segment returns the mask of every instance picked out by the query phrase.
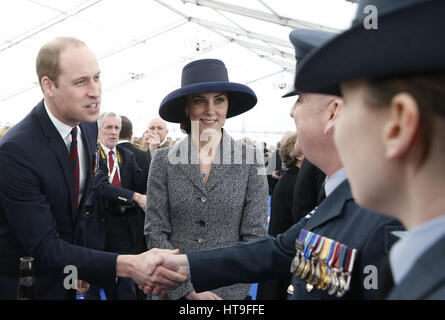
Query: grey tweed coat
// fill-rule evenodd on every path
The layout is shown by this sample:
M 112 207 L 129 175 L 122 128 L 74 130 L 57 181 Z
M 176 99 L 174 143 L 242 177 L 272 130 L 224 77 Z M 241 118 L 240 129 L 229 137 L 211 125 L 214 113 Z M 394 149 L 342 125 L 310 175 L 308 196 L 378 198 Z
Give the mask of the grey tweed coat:
M 149 248 L 179 249 L 182 254 L 205 249 L 225 246 L 241 241 L 247 242 L 268 234 L 266 229 L 268 210 L 268 190 L 262 151 L 235 141 L 223 130 L 223 136 L 218 149 L 206 185 L 202 179 L 196 149 L 189 135 L 177 144 L 168 148 L 159 149 L 155 152 L 150 168 L 147 186 L 147 206 L 144 230 Z M 227 300 L 244 299 L 248 293 L 250 284 L 236 284 L 231 286 L 217 289 L 212 292 Z M 191 282 L 187 282 L 166 295 L 166 299 L 179 299 L 194 290 Z

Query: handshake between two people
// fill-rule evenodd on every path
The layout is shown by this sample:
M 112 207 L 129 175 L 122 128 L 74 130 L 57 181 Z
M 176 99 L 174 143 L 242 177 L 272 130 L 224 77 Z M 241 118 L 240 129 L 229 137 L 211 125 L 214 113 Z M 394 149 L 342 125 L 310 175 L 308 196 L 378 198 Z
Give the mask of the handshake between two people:
M 179 254 L 179 250 L 156 249 L 156 248 L 137 255 L 118 255 L 116 263 L 116 275 L 119 277 L 125 277 L 132 278 L 140 288 L 147 294 L 151 294 L 163 297 L 165 293 L 174 289 L 189 279 L 189 270 L 188 259 L 185 254 Z

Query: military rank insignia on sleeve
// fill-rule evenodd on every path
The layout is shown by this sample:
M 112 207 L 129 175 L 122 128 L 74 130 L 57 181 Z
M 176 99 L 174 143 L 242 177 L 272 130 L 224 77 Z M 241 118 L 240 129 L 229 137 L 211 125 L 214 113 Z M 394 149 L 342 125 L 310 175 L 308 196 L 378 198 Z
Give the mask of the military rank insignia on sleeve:
M 327 291 L 329 295 L 336 294 L 337 297 L 341 297 L 349 290 L 352 271 L 355 258 L 358 250 L 351 248 L 346 245 L 332 239 L 317 234 L 302 228 L 299 236 L 296 241 L 296 255 L 293 260 L 291 265 L 290 272 L 306 281 L 306 288 L 309 293 L 315 287 L 319 290 Z

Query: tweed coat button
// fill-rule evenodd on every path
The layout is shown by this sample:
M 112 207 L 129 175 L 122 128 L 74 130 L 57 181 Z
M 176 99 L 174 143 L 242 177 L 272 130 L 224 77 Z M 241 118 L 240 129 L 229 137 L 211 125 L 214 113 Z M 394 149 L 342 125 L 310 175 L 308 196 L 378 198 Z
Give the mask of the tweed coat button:
M 202 203 L 205 203 L 207 201 L 206 197 L 202 196 L 200 199 Z
M 200 238 L 196 241 L 201 244 L 202 243 L 205 241 L 201 238 Z
M 201 220 L 197 222 L 200 226 L 204 227 L 205 225 L 205 221 Z

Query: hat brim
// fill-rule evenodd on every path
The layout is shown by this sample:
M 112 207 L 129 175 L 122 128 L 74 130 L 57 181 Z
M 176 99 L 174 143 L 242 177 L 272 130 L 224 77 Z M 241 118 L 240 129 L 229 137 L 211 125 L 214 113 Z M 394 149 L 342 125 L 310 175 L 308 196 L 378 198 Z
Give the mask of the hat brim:
M 293 96 L 299 95 L 299 92 L 295 87 L 293 88 L 288 92 L 281 97 L 284 98 L 285 98 Z
M 445 60 L 443 56 L 445 49 L 445 42 L 441 40 L 445 24 L 443 16 L 445 9 L 445 0 L 431 0 L 380 16 L 378 20 L 378 29 L 367 30 L 363 25 L 357 25 L 337 36 L 307 56 L 301 63 L 296 75 L 295 86 L 301 92 L 332 94 L 339 89 L 342 82 L 363 78 L 370 78 L 445 71 Z
M 230 82 L 214 81 L 216 82 L 206 82 L 189 85 L 176 90 L 166 96 L 161 103 L 159 110 L 159 115 L 165 120 L 169 122 L 180 123 L 185 119 L 185 113 L 186 99 L 188 95 L 195 94 L 213 92 L 224 92 L 228 94 L 229 106 L 227 113 L 226 118 L 230 118 L 243 113 L 249 110 L 255 106 L 257 102 L 257 98 L 254 92 L 248 87 L 241 84 Z
M 327 94 L 336 96 L 341 97 L 342 95 L 341 90 L 339 85 L 336 85 L 329 88 L 326 88 L 324 94 Z M 300 95 L 302 91 L 297 89 L 295 87 L 281 97 L 282 98 L 286 98 L 298 95 Z

